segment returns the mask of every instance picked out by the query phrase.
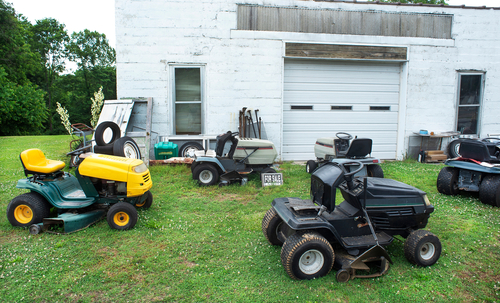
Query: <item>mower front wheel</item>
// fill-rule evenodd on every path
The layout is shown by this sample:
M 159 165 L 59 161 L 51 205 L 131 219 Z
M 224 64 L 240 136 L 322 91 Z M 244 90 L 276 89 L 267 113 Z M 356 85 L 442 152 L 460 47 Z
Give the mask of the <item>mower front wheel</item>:
M 500 176 L 496 175 L 486 175 L 482 180 L 480 185 L 479 194 L 479 198 L 482 203 L 498 207 L 500 207 Z
M 368 177 L 384 178 L 384 175 L 383 170 L 380 165 L 376 164 L 371 164 L 373 165 L 368 165 L 367 168 Z
M 333 249 L 329 242 L 322 236 L 315 232 L 307 232 L 303 233 L 296 233 L 287 238 L 281 250 L 281 258 L 283 266 L 290 277 L 295 280 L 312 279 L 327 275 L 333 267 L 335 256 Z
M 137 210 L 135 208 L 132 204 L 125 202 L 120 202 L 112 206 L 111 206 L 107 214 L 107 221 L 109 226 L 113 229 L 121 230 L 125 230 L 133 228 L 137 222 L 138 216 Z
M 153 202 L 153 196 L 151 192 L 149 191 L 148 191 L 144 194 L 146 197 L 146 199 L 144 201 L 136 203 L 135 206 L 136 208 L 145 209 L 145 210 L 150 208 Z
M 29 192 L 16 197 L 8 204 L 7 211 L 7 216 L 10 223 L 14 226 L 28 227 L 28 226 L 42 222 L 43 218 L 49 217 L 50 213 L 50 204 L 40 194 L 33 192 Z
M 214 185 L 218 182 L 219 176 L 219 174 L 217 168 L 212 165 L 207 163 L 204 163 L 199 165 L 194 169 L 193 174 L 193 178 L 199 182 L 199 184 L 205 186 Z
M 266 213 L 262 221 L 262 230 L 265 236 L 269 243 L 273 245 L 282 246 L 283 242 L 278 238 L 279 227 L 283 224 L 283 220 L 281 218 L 277 213 L 274 208 L 270 208 Z
M 312 174 L 313 171 L 318 167 L 318 163 L 316 161 L 312 160 L 308 160 L 306 163 L 306 172 Z
M 459 193 L 458 182 L 459 169 L 452 167 L 443 167 L 440 172 L 437 179 L 437 188 L 439 192 L 448 195 L 456 195 Z
M 438 237 L 432 233 L 428 231 L 424 230 L 417 230 L 410 233 L 405 242 L 404 246 L 404 250 L 405 256 L 410 263 L 418 265 L 424 267 L 430 266 L 436 263 L 440 256 L 442 249 L 441 243 Z

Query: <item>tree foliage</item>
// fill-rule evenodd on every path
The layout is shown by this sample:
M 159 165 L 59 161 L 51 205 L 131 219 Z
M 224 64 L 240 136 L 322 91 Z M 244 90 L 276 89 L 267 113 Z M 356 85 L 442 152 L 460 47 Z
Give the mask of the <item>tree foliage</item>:
M 46 118 L 46 109 L 44 99 L 44 92 L 31 83 L 20 85 L 12 82 L 7 78 L 7 74 L 4 69 L 0 66 L 0 135 L 14 135 L 41 134 L 43 130 L 43 123 Z
M 65 25 L 52 18 L 37 20 L 34 25 L 21 15 L 17 15 L 14 9 L 4 0 L 0 0 L 0 116 L 0 135 L 19 135 L 43 133 L 48 134 L 62 134 L 66 133 L 54 106 L 57 102 L 66 108 L 74 123 L 84 123 L 90 125 L 91 117 L 91 107 L 93 94 L 102 86 L 102 91 L 106 99 L 116 99 L 116 86 L 115 51 L 109 44 L 104 34 L 87 30 L 69 35 L 65 29 Z M 72 73 L 66 73 L 65 66 L 68 61 L 77 62 L 78 69 Z

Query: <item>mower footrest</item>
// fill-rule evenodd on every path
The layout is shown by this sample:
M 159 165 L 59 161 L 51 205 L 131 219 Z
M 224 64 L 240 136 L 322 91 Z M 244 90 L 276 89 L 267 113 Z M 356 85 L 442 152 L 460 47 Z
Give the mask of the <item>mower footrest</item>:
M 372 234 L 360 236 L 350 237 L 343 237 L 341 238 L 346 248 L 354 248 L 369 247 L 373 246 L 377 244 Z M 383 246 L 390 244 L 394 238 L 389 235 L 383 232 L 379 232 L 381 233 L 376 233 L 378 240 L 379 244 Z

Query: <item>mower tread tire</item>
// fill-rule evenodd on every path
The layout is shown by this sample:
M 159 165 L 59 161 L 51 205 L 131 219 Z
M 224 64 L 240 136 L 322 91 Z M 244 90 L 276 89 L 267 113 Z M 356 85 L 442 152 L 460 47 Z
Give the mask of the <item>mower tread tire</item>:
M 281 250 L 281 259 L 284 269 L 291 278 L 297 280 L 308 280 L 318 278 L 327 275 L 331 270 L 333 266 L 335 258 L 334 250 L 328 241 L 318 233 L 309 231 L 309 232 L 296 233 L 287 238 Z
M 262 221 L 262 230 L 266 238 L 271 245 L 282 246 L 283 242 L 277 237 L 278 231 L 280 226 L 283 222 L 281 218 L 277 213 L 274 208 L 270 208 L 266 213 Z
M 119 202 L 110 207 L 107 214 L 107 220 L 108 224 L 112 229 L 123 230 L 127 230 L 132 228 L 137 224 L 138 214 L 136 208 L 132 204 L 125 202 Z
M 408 236 L 404 244 L 404 252 L 405 256 L 410 263 L 420 266 L 425 267 L 430 266 L 436 263 L 440 256 L 442 250 L 442 246 L 439 238 L 432 233 L 428 231 L 424 230 L 415 230 Z
M 383 170 L 381 166 L 377 164 L 370 164 L 372 165 L 367 165 L 367 171 L 368 177 L 384 178 L 384 174 Z
M 179 150 L 179 157 L 192 157 L 189 155 L 189 151 L 192 150 L 204 150 L 203 146 L 200 144 L 196 142 L 188 142 L 184 144 L 183 144 Z
M 193 174 L 193 178 L 198 181 L 200 185 L 205 186 L 215 185 L 218 182 L 219 178 L 219 173 L 217 169 L 217 168 L 210 164 L 206 163 L 201 163 L 203 164 L 200 164 L 194 169 Z
M 316 161 L 312 160 L 308 160 L 306 163 L 306 172 L 310 173 L 311 175 L 318 166 L 318 163 Z
M 459 153 L 460 145 L 463 140 L 461 139 L 458 139 L 451 141 L 448 145 L 447 149 L 448 155 L 451 158 L 456 158 L 461 156 Z
M 148 191 L 143 195 L 147 195 L 147 196 L 146 200 L 141 203 L 141 202 L 136 203 L 135 206 L 136 208 L 145 210 L 149 209 L 152 205 L 153 201 L 153 196 L 151 192 L 149 191 Z
M 34 224 L 41 223 L 43 219 L 50 216 L 50 205 L 43 196 L 35 192 L 30 192 L 18 196 L 11 200 L 7 208 L 7 217 L 12 226 L 28 227 Z
M 440 193 L 448 195 L 456 195 L 459 193 L 458 182 L 459 169 L 452 167 L 443 167 L 439 173 L 437 179 L 437 188 Z
M 264 168 L 261 172 L 261 174 L 268 173 L 276 173 L 276 170 L 271 167 L 268 167 Z
M 500 176 L 496 175 L 486 175 L 482 180 L 480 185 L 479 194 L 479 198 L 482 203 L 498 207 L 500 207 Z
M 111 144 L 117 140 L 121 135 L 121 131 L 119 126 L 115 123 L 111 121 L 104 121 L 98 125 L 95 131 L 94 137 L 95 139 L 95 143 L 99 146 L 104 146 L 110 144 Z M 110 128 L 112 132 L 112 137 L 110 141 L 105 143 L 104 136 L 105 131 L 109 128 Z
M 117 139 L 113 144 L 113 154 L 117 156 L 134 159 L 141 159 L 141 154 L 140 149 L 136 142 L 131 137 L 125 136 L 124 137 Z

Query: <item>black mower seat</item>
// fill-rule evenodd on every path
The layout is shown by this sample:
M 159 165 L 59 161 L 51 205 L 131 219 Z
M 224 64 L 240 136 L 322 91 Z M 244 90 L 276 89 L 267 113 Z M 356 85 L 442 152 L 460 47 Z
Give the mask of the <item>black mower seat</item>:
M 471 159 L 482 162 L 496 163 L 500 163 L 500 160 L 496 157 L 490 155 L 487 145 L 483 142 L 475 140 L 466 140 L 460 143 L 459 153 L 462 158 L 466 158 Z
M 345 155 L 346 158 L 363 158 L 370 154 L 371 154 L 372 148 L 372 140 L 368 138 L 355 138 L 357 139 L 353 139 Z
M 215 151 L 217 156 L 222 157 L 226 142 L 230 139 L 232 143 L 232 146 L 231 146 L 229 151 L 227 157 L 231 159 L 232 158 L 235 151 L 238 140 L 232 135 L 231 131 L 228 131 L 227 133 L 217 136 L 216 146 Z
M 47 159 L 43 153 L 40 149 L 29 149 L 24 151 L 20 154 L 20 158 L 24 168 L 26 177 L 29 174 L 50 174 L 59 171 L 65 167 L 65 163 L 61 161 Z

